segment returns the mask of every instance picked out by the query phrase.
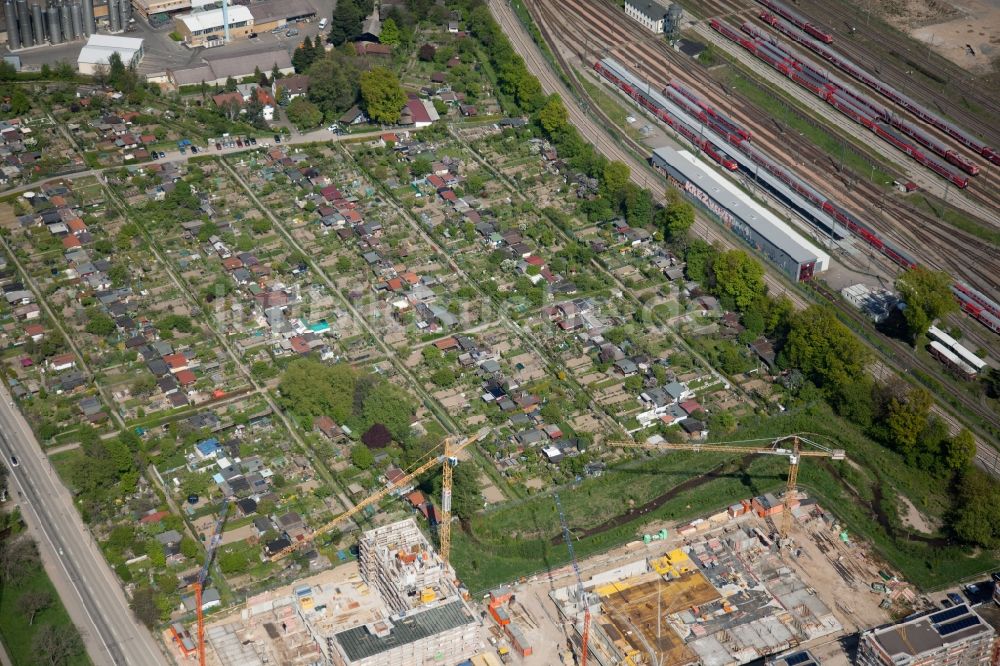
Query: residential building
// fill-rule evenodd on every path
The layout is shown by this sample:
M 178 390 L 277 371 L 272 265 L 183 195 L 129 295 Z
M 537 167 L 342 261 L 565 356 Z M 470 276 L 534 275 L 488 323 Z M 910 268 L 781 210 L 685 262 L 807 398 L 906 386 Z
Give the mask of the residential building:
M 654 0 L 626 0 L 625 5 L 625 12 L 628 17 L 640 23 L 649 30 L 657 34 L 662 34 L 664 31 L 664 25 L 667 13 L 667 9 L 663 6 Z
M 856 663 L 860 666 L 985 666 L 990 663 L 996 636 L 994 629 L 979 616 L 974 609 L 964 603 L 947 609 L 925 613 L 896 624 L 869 630 L 861 634 Z

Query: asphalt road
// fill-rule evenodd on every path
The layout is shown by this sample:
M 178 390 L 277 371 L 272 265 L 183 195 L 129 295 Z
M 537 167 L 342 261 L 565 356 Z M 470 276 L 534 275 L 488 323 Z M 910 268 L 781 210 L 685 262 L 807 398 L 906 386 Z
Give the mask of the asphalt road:
M 71 617 L 80 630 L 92 661 L 98 666 L 110 665 L 123 666 L 168 664 L 167 659 L 147 629 L 135 620 L 119 583 L 74 507 L 72 497 L 60 480 L 19 411 L 11 405 L 11 398 L 5 387 L 0 387 L 0 453 L 10 470 L 10 485 L 24 518 L 36 539 L 47 571 Z M 11 467 L 11 455 L 18 459 L 18 467 Z

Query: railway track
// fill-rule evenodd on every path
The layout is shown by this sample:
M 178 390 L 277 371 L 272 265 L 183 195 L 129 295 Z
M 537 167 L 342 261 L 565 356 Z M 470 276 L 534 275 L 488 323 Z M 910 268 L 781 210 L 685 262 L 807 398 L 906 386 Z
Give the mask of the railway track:
M 530 66 L 538 75 L 548 92 L 559 92 L 565 95 L 568 91 L 552 72 L 509 9 L 497 9 L 502 0 L 493 0 L 494 14 L 502 25 L 506 24 L 505 31 L 515 42 L 520 53 L 527 59 L 531 56 L 536 57 Z M 635 165 L 636 161 L 633 155 L 593 134 L 593 119 L 582 113 L 577 105 L 567 100 L 570 119 L 607 157 Z M 849 306 L 835 293 L 817 282 L 821 291 L 817 292 L 834 307 L 866 328 L 870 328 L 870 323 L 858 312 Z M 964 395 L 955 394 L 963 405 L 990 425 L 994 433 L 1000 430 L 1000 416 L 980 406 Z M 536 14 L 534 19 L 544 39 L 550 46 L 560 66 L 567 72 L 573 71 L 560 52 L 558 43 L 554 40 L 547 23 Z M 783 293 L 800 309 L 810 302 L 797 292 L 788 290 L 767 272 L 765 278 L 772 293 Z M 926 368 L 904 344 L 890 341 L 896 352 L 897 359 L 887 359 L 895 365 L 900 359 L 912 359 L 913 365 L 922 365 L 931 376 L 938 374 L 939 369 Z M 996 469 L 997 452 L 977 437 L 977 455 L 987 469 Z M 710 239 L 722 238 L 722 232 L 712 224 L 698 218 L 695 229 Z M 940 406 L 935 405 L 935 410 L 955 433 L 965 425 Z M 593 104 L 587 105 L 603 124 L 602 131 L 615 127 L 613 121 Z M 646 148 L 624 136 L 629 149 L 644 155 Z M 571 77 L 576 94 L 583 100 L 590 99 L 581 85 Z M 881 357 L 885 356 L 882 350 L 865 341 Z M 732 245 L 732 239 L 727 236 L 723 240 L 726 245 Z M 637 181 L 637 171 L 633 169 L 632 178 Z M 658 201 L 663 198 L 654 191 L 654 195 Z M 562 19 L 555 25 L 562 25 Z
M 562 46 L 586 64 L 609 54 L 624 63 L 628 63 L 656 89 L 661 89 L 671 79 L 680 80 L 733 120 L 754 131 L 754 142 L 786 163 L 801 166 L 813 165 L 798 174 L 821 189 L 831 190 L 831 179 L 863 200 L 855 203 L 855 195 L 840 202 L 861 218 L 870 218 L 875 207 L 884 205 L 896 214 L 889 216 L 894 224 L 875 224 L 882 231 L 887 226 L 893 231 L 886 236 L 907 239 L 906 245 L 919 255 L 926 254 L 927 247 L 941 246 L 948 261 L 935 263 L 937 267 L 949 270 L 981 289 L 993 289 L 998 261 L 995 251 L 970 234 L 949 228 L 942 230 L 940 222 L 931 216 L 895 202 L 886 205 L 887 193 L 840 168 L 827 153 L 811 142 L 783 129 L 766 113 L 719 85 L 705 86 L 704 69 L 666 47 L 661 40 L 619 21 L 609 7 L 583 0 L 564 0 L 556 4 L 551 0 L 537 0 L 532 6 L 547 25 L 559 27 Z M 881 264 L 888 268 L 891 276 L 897 268 L 887 261 Z M 960 242 L 961 252 L 955 252 L 953 245 Z M 822 244 L 818 234 L 813 237 Z
M 795 4 L 798 11 L 821 21 L 836 32 L 834 46 L 870 71 L 876 72 L 886 82 L 905 90 L 917 90 L 920 101 L 986 140 L 992 145 L 1000 145 L 1000 102 L 988 85 L 976 87 L 967 71 L 927 48 L 919 52 L 915 50 L 915 41 L 899 32 L 882 24 L 881 20 L 869 21 L 859 9 L 843 2 L 825 2 L 814 0 L 800 0 Z M 977 114 L 956 103 L 955 94 L 984 109 L 984 115 Z M 937 86 L 926 81 L 924 77 L 943 82 Z

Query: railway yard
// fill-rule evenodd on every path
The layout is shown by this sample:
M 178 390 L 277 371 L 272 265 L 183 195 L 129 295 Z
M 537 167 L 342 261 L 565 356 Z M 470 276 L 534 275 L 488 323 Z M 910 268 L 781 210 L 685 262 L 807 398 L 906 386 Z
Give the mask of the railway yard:
M 1000 289 L 996 270 L 1000 252 L 982 237 L 995 238 L 998 227 L 997 183 L 1000 171 L 989 159 L 936 128 L 920 122 L 882 96 L 757 18 L 769 8 L 753 2 L 690 3 L 684 7 L 692 36 L 707 43 L 713 37 L 716 49 L 732 46 L 732 58 L 751 55 L 700 20 L 722 17 L 722 23 L 737 27 L 744 23 L 786 46 L 796 60 L 845 83 L 848 89 L 862 93 L 920 128 L 920 134 L 953 152 L 957 163 L 978 166 L 978 175 L 971 176 L 939 156 L 932 156 L 960 182 L 969 181 L 964 189 L 912 160 L 888 143 L 871 140 L 872 132 L 825 105 L 815 93 L 808 93 L 758 59 L 753 73 L 774 74 L 769 80 L 782 82 L 781 94 L 807 93 L 798 97 L 811 105 L 786 100 L 783 104 L 812 126 L 822 114 L 839 116 L 835 124 L 841 155 L 829 152 L 803 133 L 787 126 L 743 91 L 749 89 L 767 90 L 758 80 L 747 85 L 745 75 L 737 73 L 742 85 L 735 85 L 731 66 L 705 68 L 635 22 L 624 20 L 619 9 L 595 0 L 537 1 L 527 3 L 544 34 L 554 41 L 560 56 L 581 72 L 592 70 L 594 63 L 608 56 L 623 64 L 647 86 L 660 92 L 672 82 L 690 89 L 752 135 L 752 145 L 790 168 L 805 184 L 822 192 L 837 193 L 836 204 L 863 222 L 882 240 L 878 245 L 860 238 L 837 243 L 835 258 L 860 273 L 875 273 L 887 281 L 909 261 L 948 271 L 954 278 L 990 295 Z M 864 38 L 860 26 L 854 34 L 820 46 L 842 54 L 861 67 L 885 58 L 885 49 L 906 53 L 896 42 Z M 901 89 L 934 114 L 942 115 L 943 100 L 951 96 L 928 83 L 909 85 L 905 69 L 883 65 L 874 70 L 887 83 Z M 995 124 L 963 108 L 946 114 L 960 125 L 982 136 L 985 145 L 1000 145 Z M 962 216 L 975 222 L 956 226 L 928 211 L 942 205 L 941 198 L 963 210 Z M 969 320 L 962 328 L 979 345 L 995 350 L 995 335 Z M 985 95 L 963 88 L 971 103 L 988 116 L 996 106 Z M 844 164 L 843 151 L 855 153 L 871 170 L 852 168 Z M 891 185 L 915 181 L 925 191 L 904 195 Z M 816 20 L 817 25 L 844 24 L 833 9 Z M 882 245 L 897 248 L 904 261 L 887 257 Z M 947 68 L 951 63 L 935 60 L 922 66 Z M 819 227 L 812 233 L 819 240 L 831 230 Z M 754 175 L 745 171 L 744 182 L 751 185 Z M 733 155 L 733 146 L 723 145 L 722 150 Z M 739 63 L 753 62 L 752 58 L 739 57 Z

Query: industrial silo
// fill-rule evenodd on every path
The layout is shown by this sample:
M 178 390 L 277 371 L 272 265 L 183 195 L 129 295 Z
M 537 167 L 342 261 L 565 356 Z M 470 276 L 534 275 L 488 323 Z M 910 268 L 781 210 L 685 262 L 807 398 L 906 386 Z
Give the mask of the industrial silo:
M 84 33 L 88 36 L 96 32 L 96 28 L 94 19 L 93 0 L 83 0 L 82 6 L 83 22 L 83 27 Z
M 117 0 L 108 0 L 108 15 L 110 27 L 110 32 L 115 33 L 119 32 L 121 29 L 119 12 Z
M 119 11 L 121 27 L 122 30 L 128 30 L 131 17 L 131 0 L 118 0 L 119 6 Z
M 72 32 L 72 26 L 71 11 L 68 4 L 64 1 L 60 2 L 59 9 L 60 23 L 61 31 L 64 41 L 71 41 L 75 38 Z
M 32 24 L 34 40 L 37 44 L 41 44 L 46 40 L 45 31 L 45 22 L 43 14 L 43 9 L 41 5 L 36 3 L 31 6 Z
M 4 6 L 8 39 L 8 45 L 11 51 L 21 48 L 21 44 L 15 6 L 12 0 L 5 0 Z
M 83 29 L 82 11 L 80 3 L 77 1 L 72 4 L 70 8 L 71 12 L 72 26 L 74 39 L 79 39 L 85 36 Z
M 21 46 L 25 48 L 33 46 L 34 42 L 31 30 L 30 21 L 30 14 L 26 0 L 17 0 L 17 9 L 18 33 L 20 38 Z
M 58 6 L 51 0 L 46 11 L 49 34 L 49 39 L 52 44 L 59 44 L 63 42 L 61 32 Z

